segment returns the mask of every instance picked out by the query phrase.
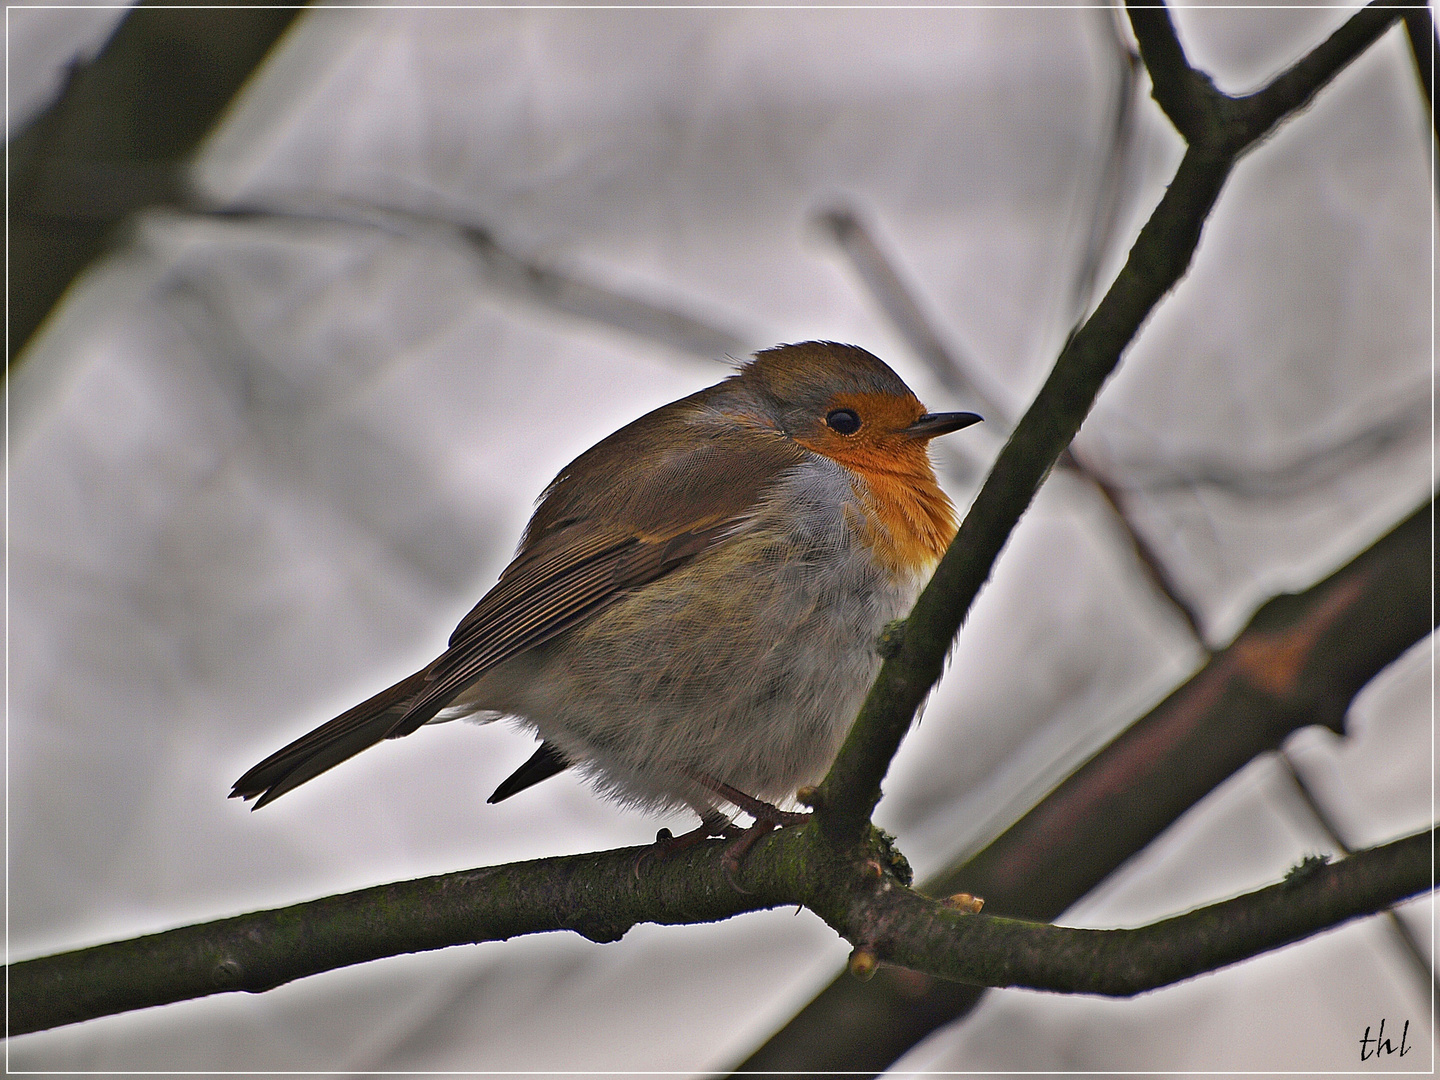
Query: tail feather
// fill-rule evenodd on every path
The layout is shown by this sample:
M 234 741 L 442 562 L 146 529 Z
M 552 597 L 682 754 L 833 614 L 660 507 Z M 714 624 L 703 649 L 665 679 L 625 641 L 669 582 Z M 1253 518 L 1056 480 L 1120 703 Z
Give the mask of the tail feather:
M 486 801 L 492 804 L 500 802 L 570 767 L 570 763 L 554 745 L 548 742 L 543 742 L 532 756 L 503 782 Z
M 425 717 L 416 723 L 411 707 L 428 686 L 423 669 L 315 729 L 261 761 L 236 781 L 230 796 L 257 800 L 252 809 L 257 809 L 360 752 L 392 735 L 404 720 L 406 734 L 433 717 Z

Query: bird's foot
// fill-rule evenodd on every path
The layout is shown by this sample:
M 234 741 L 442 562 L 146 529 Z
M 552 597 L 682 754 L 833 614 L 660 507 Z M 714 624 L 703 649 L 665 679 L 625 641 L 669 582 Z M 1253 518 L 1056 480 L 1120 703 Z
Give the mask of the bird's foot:
M 725 815 L 713 811 L 702 816 L 701 824 L 697 828 L 677 836 L 672 835 L 668 829 L 659 830 L 653 845 L 642 850 L 635 860 L 634 873 L 638 880 L 643 863 L 650 859 L 667 859 L 707 839 L 718 837 L 734 837 L 744 835 Z
M 810 819 L 812 813 L 781 810 L 772 804 L 748 795 L 732 786 L 698 771 L 691 771 L 690 775 L 698 783 L 707 788 L 744 812 L 750 814 L 758 824 L 763 820 L 771 822 L 766 831 L 778 827 L 802 824 Z
M 776 828 L 804 824 L 812 816 L 810 812 L 798 812 L 782 810 L 769 803 L 745 794 L 732 786 L 697 771 L 692 771 L 690 775 L 699 783 L 746 813 L 750 814 L 754 820 L 752 825 L 740 832 L 722 856 L 722 867 L 732 887 L 743 893 L 749 892 L 738 884 L 736 877 L 742 860 L 756 842 Z
M 751 826 L 744 830 L 734 842 L 728 846 L 722 856 L 721 866 L 732 888 L 741 893 L 749 892 L 738 883 L 737 877 L 741 861 L 758 840 L 775 829 L 780 824 L 766 818 L 757 818 Z

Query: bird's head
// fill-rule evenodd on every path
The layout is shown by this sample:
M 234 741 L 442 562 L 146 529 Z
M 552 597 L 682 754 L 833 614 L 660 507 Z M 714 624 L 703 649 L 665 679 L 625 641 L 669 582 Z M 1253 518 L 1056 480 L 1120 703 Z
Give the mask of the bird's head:
M 731 381 L 756 401 L 762 414 L 782 433 L 811 450 L 863 474 L 930 472 L 926 448 L 930 439 L 979 422 L 982 418 L 971 412 L 929 413 L 895 371 L 868 351 L 855 346 L 829 342 L 815 341 L 776 346 L 758 353 Z

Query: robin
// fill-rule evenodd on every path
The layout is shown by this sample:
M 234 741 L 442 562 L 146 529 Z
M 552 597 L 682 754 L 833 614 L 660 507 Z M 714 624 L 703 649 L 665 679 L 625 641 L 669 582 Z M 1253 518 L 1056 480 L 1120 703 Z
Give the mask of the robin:
M 761 351 L 729 378 L 640 417 L 576 458 L 546 487 L 512 562 L 458 626 L 436 661 L 272 754 L 238 779 L 231 794 L 263 805 L 376 743 L 446 719 L 516 717 L 541 737 L 539 749 L 488 800 L 496 803 L 568 768 L 578 768 L 602 794 L 650 811 L 692 808 L 702 819 L 696 836 L 721 834 L 734 816 L 725 805 L 751 813 L 766 830 L 796 817 L 773 806 L 823 777 L 879 668 L 877 640 L 886 623 L 905 616 L 957 529 L 953 505 L 937 484 L 927 449 L 930 440 L 981 420 L 972 412 L 929 413 L 891 368 L 863 348 L 830 342 L 804 342 Z

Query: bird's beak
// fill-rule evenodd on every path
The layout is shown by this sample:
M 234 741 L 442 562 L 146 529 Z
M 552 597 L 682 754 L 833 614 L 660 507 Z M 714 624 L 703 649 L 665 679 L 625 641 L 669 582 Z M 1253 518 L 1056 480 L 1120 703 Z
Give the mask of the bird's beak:
M 969 412 L 949 412 L 945 413 L 925 413 L 904 430 L 906 434 L 921 438 L 932 438 L 952 432 L 982 421 L 982 416 Z

